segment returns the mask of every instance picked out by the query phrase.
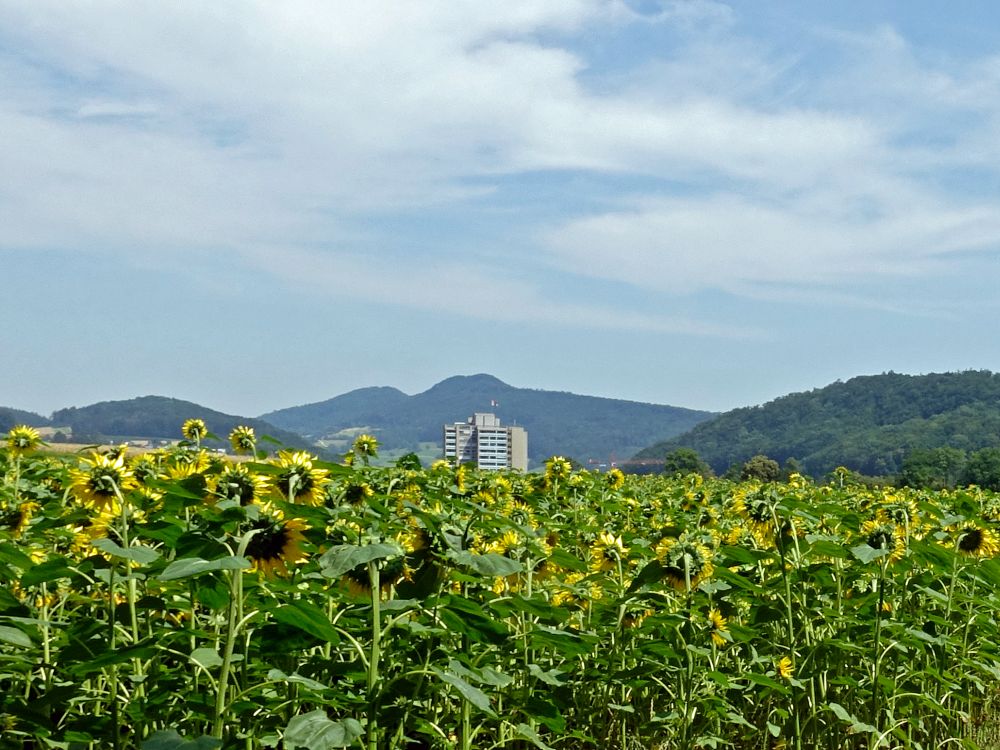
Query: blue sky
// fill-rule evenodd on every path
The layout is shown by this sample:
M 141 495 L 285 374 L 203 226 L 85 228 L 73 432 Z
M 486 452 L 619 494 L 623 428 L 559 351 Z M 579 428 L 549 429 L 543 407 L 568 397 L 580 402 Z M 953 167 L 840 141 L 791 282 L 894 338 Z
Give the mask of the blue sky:
M 1000 275 L 1000 15 L 994 2 L 692 2 L 648 0 L 546 0 L 386 2 L 200 2 L 11 0 L 0 5 L 0 404 L 39 411 L 152 394 L 176 396 L 243 416 L 324 399 L 358 387 L 387 384 L 414 394 L 451 375 L 489 372 L 513 384 L 722 411 L 862 374 L 1000 368 L 997 289 Z

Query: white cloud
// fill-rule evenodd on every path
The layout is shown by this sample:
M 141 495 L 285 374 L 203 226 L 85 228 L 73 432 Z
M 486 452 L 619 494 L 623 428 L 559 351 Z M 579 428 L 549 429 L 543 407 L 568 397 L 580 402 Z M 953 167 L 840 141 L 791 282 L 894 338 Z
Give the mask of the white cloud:
M 922 275 L 936 267 L 942 254 L 1000 246 L 1000 214 L 990 205 L 951 206 L 926 199 L 903 206 L 877 203 L 871 216 L 844 210 L 842 200 L 851 198 L 833 190 L 801 200 L 787 200 L 779 203 L 732 194 L 642 201 L 637 207 L 574 220 L 544 236 L 554 262 L 567 272 L 587 273 L 673 294 L 716 288 L 742 294 L 765 294 L 772 285 L 789 284 L 831 286 L 867 276 Z
M 569 221 L 551 217 L 538 264 L 669 293 L 712 288 L 753 295 L 770 283 L 841 282 L 854 274 L 927 274 L 940 254 L 995 246 L 1000 240 L 997 205 L 948 193 L 934 183 L 941 169 L 1000 168 L 994 125 L 1000 121 L 1000 64 L 996 59 L 938 65 L 926 62 L 893 30 L 833 40 L 848 61 L 834 72 L 804 70 L 794 56 L 774 54 L 765 43 L 736 37 L 736 19 L 725 4 L 665 2 L 652 14 L 629 10 L 628 3 L 593 0 L 512 0 L 499 6 L 473 2 L 176 2 L 108 0 L 81 5 L 29 0 L 0 6 L 0 25 L 26 54 L 0 58 L 2 151 L 0 248 L 61 247 L 129 253 L 224 252 L 280 275 L 352 280 L 352 294 L 458 314 L 435 289 L 497 278 L 496 270 L 477 259 L 441 274 L 430 256 L 402 265 L 358 254 L 374 240 L 357 228 L 406 207 L 454 207 L 509 177 L 550 170 L 653 179 L 657 187 L 601 196 L 608 207 Z M 592 86 L 583 37 L 640 23 L 674 27 L 688 42 Z M 518 278 L 504 285 L 526 316 L 579 324 L 726 333 L 697 323 L 551 302 L 542 278 L 528 285 Z M 954 113 L 962 116 L 940 131 L 949 141 L 943 149 L 910 141 L 922 122 L 931 130 Z M 275 259 L 277 247 L 296 258 L 293 264 Z

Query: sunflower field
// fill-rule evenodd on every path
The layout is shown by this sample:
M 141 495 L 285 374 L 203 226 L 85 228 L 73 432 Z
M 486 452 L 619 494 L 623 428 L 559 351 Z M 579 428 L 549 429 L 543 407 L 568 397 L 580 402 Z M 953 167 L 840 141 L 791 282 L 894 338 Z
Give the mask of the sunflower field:
M 369 466 L 378 443 L 362 435 L 342 463 L 326 463 L 303 451 L 264 453 L 250 427 L 229 436 L 241 461 L 204 451 L 205 424 L 189 419 L 180 445 L 165 451 L 128 456 L 123 447 L 70 456 L 49 455 L 31 427 L 14 427 L 0 448 L 0 748 L 199 750 L 230 748 L 417 750 L 425 748 L 657 750 L 699 748 L 998 748 L 1000 716 L 1000 540 L 1000 496 L 972 487 L 946 493 L 852 486 L 846 471 L 821 486 L 794 475 L 780 485 L 577 471 L 557 456 L 538 474 L 482 472 L 403 459 L 392 469 Z

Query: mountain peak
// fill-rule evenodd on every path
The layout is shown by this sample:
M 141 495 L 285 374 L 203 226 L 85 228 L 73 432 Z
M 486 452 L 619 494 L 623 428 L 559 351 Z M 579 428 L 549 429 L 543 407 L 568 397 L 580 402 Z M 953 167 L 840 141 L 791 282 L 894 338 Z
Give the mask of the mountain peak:
M 470 375 L 460 375 L 452 376 L 441 381 L 430 388 L 428 392 L 438 389 L 448 389 L 457 387 L 464 388 L 481 388 L 490 387 L 506 389 L 512 388 L 511 386 L 492 375 L 485 373 L 479 373 Z

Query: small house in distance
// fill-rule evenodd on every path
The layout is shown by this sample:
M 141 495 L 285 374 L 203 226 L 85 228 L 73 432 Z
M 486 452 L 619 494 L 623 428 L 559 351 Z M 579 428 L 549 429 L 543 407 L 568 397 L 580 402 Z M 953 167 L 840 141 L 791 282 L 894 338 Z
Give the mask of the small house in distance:
M 519 426 L 502 426 L 498 417 L 491 413 L 476 413 L 465 421 L 444 425 L 444 457 L 455 464 L 474 463 L 481 469 L 492 470 L 509 469 L 528 470 L 527 432 Z

